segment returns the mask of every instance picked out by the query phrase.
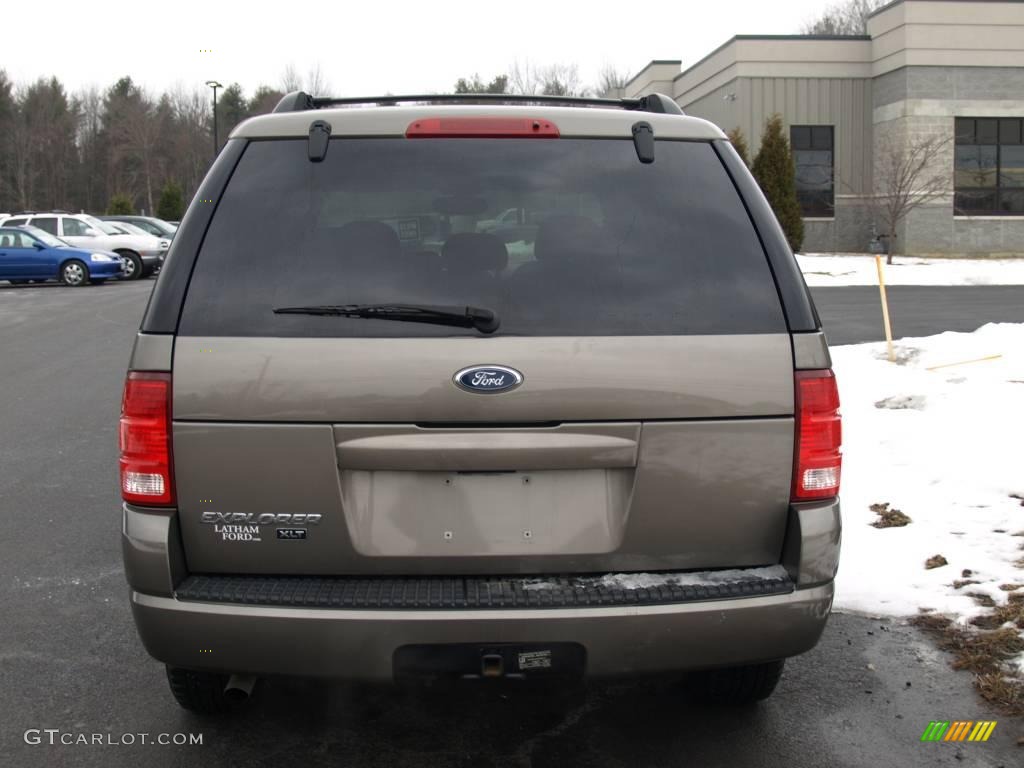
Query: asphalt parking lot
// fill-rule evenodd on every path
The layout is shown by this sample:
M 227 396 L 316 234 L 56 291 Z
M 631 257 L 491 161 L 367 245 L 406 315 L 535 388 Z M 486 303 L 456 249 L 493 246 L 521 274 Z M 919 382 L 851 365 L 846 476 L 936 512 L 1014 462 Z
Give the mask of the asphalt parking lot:
M 206 722 L 180 711 L 169 694 L 161 667 L 144 654 L 130 619 L 121 569 L 116 461 L 116 425 L 124 368 L 152 281 L 80 289 L 0 286 L 0 513 L 5 526 L 0 541 L 0 765 L 151 766 L 283 765 L 524 767 L 529 766 L 896 766 L 1021 766 L 1024 724 L 998 717 L 975 696 L 968 675 L 950 671 L 947 660 L 913 629 L 887 620 L 835 614 L 819 647 L 790 663 L 775 697 L 748 710 L 709 709 L 690 702 L 678 686 L 660 680 L 593 685 L 568 691 L 487 686 L 453 689 L 400 689 L 286 680 L 267 680 L 245 711 L 222 722 Z M 969 329 L 988 321 L 1024 321 L 1024 287 L 890 290 L 898 330 L 910 334 Z M 877 294 L 858 287 L 814 290 L 833 344 L 878 339 Z M 202 746 L 30 745 L 23 738 L 27 729 L 55 729 L 74 734 L 202 733 Z M 929 720 L 1000 720 L 990 742 L 982 744 L 922 744 L 919 739 Z M 898 325 L 912 315 L 914 331 Z

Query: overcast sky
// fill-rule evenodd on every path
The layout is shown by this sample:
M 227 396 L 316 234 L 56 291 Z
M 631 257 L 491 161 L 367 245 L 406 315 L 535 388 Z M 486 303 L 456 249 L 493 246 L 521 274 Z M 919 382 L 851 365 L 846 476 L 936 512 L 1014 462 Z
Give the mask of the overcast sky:
M 285 66 L 292 65 L 303 75 L 319 63 L 335 96 L 449 91 L 457 78 L 478 72 L 484 80 L 506 71 L 512 62 L 577 63 L 584 82 L 593 83 L 606 63 L 633 75 L 651 59 L 681 59 L 685 65 L 696 61 L 735 34 L 785 34 L 797 32 L 801 24 L 833 0 L 737 0 L 702 2 L 691 0 L 633 2 L 520 0 L 504 3 L 458 0 L 389 0 L 221 3 L 216 0 L 147 3 L 100 0 L 84 6 L 80 0 L 49 0 L 42 19 L 9 31 L 0 47 L 0 65 L 17 84 L 56 74 L 70 91 L 92 84 L 105 87 L 126 74 L 155 92 L 175 85 L 200 86 L 208 79 L 241 83 L 249 95 L 261 82 L 279 87 Z

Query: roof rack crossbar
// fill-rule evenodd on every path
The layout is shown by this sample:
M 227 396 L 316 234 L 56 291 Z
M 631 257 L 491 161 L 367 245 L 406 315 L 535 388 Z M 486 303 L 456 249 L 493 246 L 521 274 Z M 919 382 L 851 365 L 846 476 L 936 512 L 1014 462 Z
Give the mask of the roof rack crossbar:
M 371 97 L 314 98 L 300 91 L 285 94 L 273 112 L 293 112 L 335 106 L 358 105 L 394 105 L 401 103 L 421 102 L 433 104 L 475 103 L 486 102 L 516 104 L 583 106 L 598 106 L 656 113 L 684 114 L 680 107 L 670 98 L 662 94 L 652 94 L 633 99 L 615 99 L 595 97 L 562 96 L 544 95 L 474 93 L 403 95 L 391 95 Z

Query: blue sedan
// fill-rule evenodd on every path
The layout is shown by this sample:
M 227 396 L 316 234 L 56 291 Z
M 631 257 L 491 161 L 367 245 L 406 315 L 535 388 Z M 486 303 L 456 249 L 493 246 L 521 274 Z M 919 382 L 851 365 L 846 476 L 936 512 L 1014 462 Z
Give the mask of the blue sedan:
M 107 279 L 121 276 L 123 267 L 121 259 L 113 253 L 75 248 L 41 229 L 29 226 L 14 227 L 0 227 L 0 280 L 7 280 L 15 284 L 55 279 L 74 287 L 90 284 L 102 284 Z

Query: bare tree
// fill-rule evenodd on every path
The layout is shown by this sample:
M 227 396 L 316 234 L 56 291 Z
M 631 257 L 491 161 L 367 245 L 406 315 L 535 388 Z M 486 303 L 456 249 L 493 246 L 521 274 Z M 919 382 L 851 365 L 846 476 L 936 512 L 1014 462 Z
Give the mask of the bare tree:
M 531 95 L 539 93 L 542 87 L 542 78 L 536 69 L 527 58 L 522 64 L 517 60 L 511 66 L 509 70 L 508 87 L 510 93 L 524 95 Z
M 943 134 L 915 136 L 905 128 L 891 124 L 880 129 L 875 145 L 874 179 L 875 193 L 871 198 L 871 209 L 876 220 L 880 223 L 887 238 L 887 263 L 892 264 L 893 246 L 899 225 L 910 212 L 948 193 L 950 185 L 948 163 L 942 162 L 953 137 Z
M 524 95 L 577 96 L 587 96 L 590 90 L 583 84 L 576 64 L 555 63 L 537 67 L 527 59 L 523 62 L 515 61 L 509 69 L 508 82 L 508 93 Z
M 851 36 L 866 34 L 868 17 L 876 10 L 882 6 L 888 0 L 843 0 L 826 7 L 818 17 L 805 23 L 800 30 L 802 34 Z
M 35 190 L 36 171 L 33 165 L 33 152 L 35 145 L 31 124 L 23 108 L 26 93 L 20 88 L 16 93 L 18 108 L 8 126 L 7 145 L 11 184 L 16 205 L 21 210 L 32 209 Z
M 103 98 L 97 86 L 93 85 L 77 93 L 75 98 L 80 105 L 80 115 L 76 135 L 76 141 L 80 153 L 79 182 L 80 201 L 86 210 L 96 210 L 105 203 L 106 199 L 102 189 L 104 162 L 102 139 L 103 115 Z
M 171 94 L 171 102 L 174 109 L 178 130 L 173 141 L 173 150 L 178 161 L 177 176 L 183 183 L 186 199 L 191 199 L 198 187 L 209 163 L 210 151 L 210 110 L 206 94 L 197 89 L 187 90 L 179 85 Z
M 306 92 L 315 97 L 322 97 L 330 95 L 331 86 L 330 82 L 323 71 L 318 61 L 308 72 L 306 83 L 307 87 Z
M 302 86 L 302 80 L 294 64 L 289 63 L 285 68 L 281 77 L 281 88 L 286 93 L 300 90 Z
M 155 106 L 148 96 L 138 89 L 120 104 L 116 121 L 112 122 L 111 133 L 115 149 L 115 156 L 128 161 L 125 168 L 128 172 L 129 178 L 140 179 L 148 211 L 152 212 L 155 208 L 154 197 L 155 151 L 159 138 L 159 125 L 155 117 Z
M 305 79 L 301 76 L 294 64 L 290 63 L 285 67 L 281 77 L 281 87 L 284 93 L 301 90 L 313 96 L 326 96 L 332 87 L 319 62 L 310 68 Z
M 618 98 L 622 96 L 622 91 L 629 80 L 629 75 L 627 71 L 616 69 L 612 64 L 605 64 L 599 72 L 598 82 L 595 90 L 598 95 L 613 98 Z
M 539 69 L 542 86 L 541 93 L 545 95 L 558 96 L 585 96 L 589 94 L 589 89 L 582 83 L 577 65 L 555 63 Z

